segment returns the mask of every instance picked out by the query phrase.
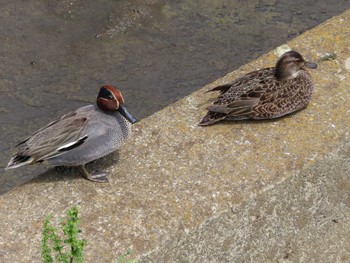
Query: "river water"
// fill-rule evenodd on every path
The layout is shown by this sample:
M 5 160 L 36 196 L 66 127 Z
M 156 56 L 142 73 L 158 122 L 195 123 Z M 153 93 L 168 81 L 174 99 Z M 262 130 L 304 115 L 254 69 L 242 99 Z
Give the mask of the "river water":
M 0 195 L 14 187 L 24 183 L 45 171 L 48 167 L 40 166 L 23 167 L 5 172 L 4 168 L 14 152 L 13 147 L 18 141 L 55 118 L 69 111 L 95 101 L 99 86 L 105 83 L 114 84 L 122 90 L 129 110 L 139 119 L 144 118 L 220 77 L 331 17 L 340 13 L 350 7 L 350 1 L 340 0 L 297 0 L 293 1 L 261 0 L 228 0 L 224 1 L 208 0 L 197 1 L 185 0 L 105 0 L 58 0 L 8 1 L 2 0 L 0 4 L 0 44 L 0 121 L 1 125 L 0 158 Z

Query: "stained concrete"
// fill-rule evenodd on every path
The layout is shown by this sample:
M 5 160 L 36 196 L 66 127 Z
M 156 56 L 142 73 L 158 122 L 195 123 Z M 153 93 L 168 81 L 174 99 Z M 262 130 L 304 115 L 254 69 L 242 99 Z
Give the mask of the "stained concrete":
M 209 220 L 190 233 L 181 237 L 170 239 L 163 247 L 143 257 L 139 262 L 213 262 L 337 262 L 350 262 L 350 143 L 347 144 L 299 174 L 274 187 L 253 199 L 220 214 Z
M 82 179 L 77 169 L 50 170 L 36 179 L 0 197 L 0 223 L 2 227 L 0 238 L 0 262 L 40 262 L 40 243 L 43 217 L 50 212 L 56 218 L 64 215 L 66 209 L 76 204 L 80 205 L 82 235 L 88 242 L 86 249 L 86 262 L 111 262 L 131 247 L 135 258 L 162 260 L 163 255 L 175 260 L 186 259 L 190 262 L 202 262 L 221 259 L 229 261 L 236 256 L 242 255 L 242 261 L 249 257 L 243 257 L 244 253 L 252 253 L 252 257 L 282 261 L 279 255 L 290 258 L 281 252 L 273 254 L 275 250 L 286 248 L 287 253 L 297 255 L 290 260 L 299 262 L 298 251 L 310 251 L 323 242 L 322 238 L 328 239 L 335 254 L 344 251 L 344 259 L 348 258 L 346 241 L 337 243 L 337 239 L 346 240 L 348 222 L 346 197 L 347 183 L 348 151 L 341 155 L 342 159 L 331 159 L 335 167 L 312 171 L 332 152 L 337 152 L 349 139 L 349 128 L 350 95 L 348 81 L 350 77 L 348 40 L 350 33 L 350 10 L 287 43 L 290 47 L 298 51 L 308 60 L 316 61 L 330 53 L 336 53 L 336 59 L 320 61 L 318 69 L 311 72 L 315 85 L 315 94 L 308 108 L 291 116 L 274 121 L 225 123 L 209 127 L 200 127 L 196 125 L 216 94 L 203 93 L 216 85 L 228 82 L 245 73 L 259 68 L 273 65 L 277 58 L 273 51 L 234 72 L 160 111 L 135 125 L 132 139 L 120 151 L 90 165 L 90 169 L 105 168 L 111 173 L 109 184 L 95 184 Z M 185 244 L 199 233 L 229 227 L 242 226 L 242 231 L 232 235 L 234 239 L 229 239 L 229 232 L 225 245 L 227 253 L 201 253 L 206 244 L 214 249 L 223 243 L 222 238 L 212 242 L 201 240 L 203 247 L 188 246 L 198 250 L 192 253 L 189 248 L 184 257 L 177 257 L 181 252 L 168 253 L 167 249 L 176 250 L 179 246 L 171 247 L 178 239 Z M 316 179 L 313 186 L 314 195 L 305 195 L 308 175 Z M 316 218 L 314 222 L 310 219 L 317 214 L 317 200 L 325 214 L 326 222 Z M 346 210 L 343 218 L 337 213 L 336 222 L 332 222 L 331 214 L 337 208 Z M 337 226 L 337 231 L 322 235 L 322 229 L 331 229 L 331 225 Z M 235 217 L 229 211 L 235 206 L 242 214 Z M 293 217 L 293 213 L 283 210 L 286 203 L 300 218 Z M 340 176 L 328 176 L 336 170 L 342 171 Z M 323 249 L 314 252 L 321 260 Z M 319 232 L 316 223 L 326 224 Z M 217 221 L 224 223 L 228 222 L 226 226 L 217 226 Z M 208 220 L 212 223 L 212 227 L 202 224 Z M 289 186 L 292 192 L 282 195 Z M 293 233 L 300 234 L 300 239 L 293 237 Z M 336 204 L 345 198 L 344 205 Z M 261 245 L 268 240 L 272 245 Z M 325 205 L 321 200 L 329 200 Z M 310 246 L 301 249 L 301 245 Z M 298 193 L 298 183 L 301 188 Z

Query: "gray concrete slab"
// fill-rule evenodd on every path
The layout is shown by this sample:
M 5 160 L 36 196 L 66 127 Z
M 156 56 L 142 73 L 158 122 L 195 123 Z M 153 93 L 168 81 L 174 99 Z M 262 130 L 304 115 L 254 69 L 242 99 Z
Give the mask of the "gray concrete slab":
M 88 243 L 86 249 L 86 262 L 111 262 L 128 249 L 132 248 L 135 258 L 161 247 L 168 241 L 194 231 L 206 221 L 263 193 L 271 190 L 278 184 L 298 175 L 323 160 L 330 153 L 340 148 L 343 143 L 349 140 L 349 117 L 350 95 L 348 81 L 350 77 L 350 50 L 348 44 L 350 32 L 350 11 L 348 11 L 305 33 L 287 44 L 309 60 L 316 60 L 330 53 L 336 53 L 337 59 L 319 62 L 319 69 L 312 71 L 315 85 L 315 93 L 312 101 L 306 109 L 296 114 L 276 121 L 227 123 L 205 128 L 196 125 L 215 95 L 203 93 L 215 85 L 224 83 L 252 70 L 273 65 L 277 58 L 273 51 L 268 54 L 162 110 L 135 125 L 133 137 L 120 151 L 90 165 L 91 169 L 106 168 L 110 173 L 110 184 L 94 184 L 83 179 L 76 169 L 55 170 L 51 169 L 36 179 L 0 197 L 0 224 L 2 228 L 0 236 L 0 262 L 40 262 L 40 243 L 43 219 L 49 212 L 56 218 L 64 215 L 68 207 L 78 204 L 80 208 L 82 234 Z M 267 211 L 260 215 L 266 219 Z M 269 224 L 256 219 L 261 224 Z
M 350 262 L 350 144 L 348 143 L 340 149 L 334 152 L 324 159 L 317 162 L 312 166 L 268 191 L 207 221 L 192 232 L 180 238 L 174 238 L 159 249 L 142 258 L 137 262 L 213 262 L 334 262 Z

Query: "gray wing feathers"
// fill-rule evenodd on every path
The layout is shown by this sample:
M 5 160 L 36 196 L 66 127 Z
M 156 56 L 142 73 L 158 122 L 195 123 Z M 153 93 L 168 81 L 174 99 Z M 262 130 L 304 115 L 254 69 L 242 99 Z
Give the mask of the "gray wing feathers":
M 57 119 L 49 124 L 43 128 L 37 131 L 29 137 L 17 145 L 20 147 L 19 151 L 17 155 L 26 156 L 32 156 L 32 163 L 55 157 L 63 153 L 60 149 L 64 149 L 66 146 L 71 148 L 78 144 L 80 145 L 81 134 L 84 129 L 86 125 L 87 120 L 85 117 L 77 116 L 74 111 L 58 119 Z

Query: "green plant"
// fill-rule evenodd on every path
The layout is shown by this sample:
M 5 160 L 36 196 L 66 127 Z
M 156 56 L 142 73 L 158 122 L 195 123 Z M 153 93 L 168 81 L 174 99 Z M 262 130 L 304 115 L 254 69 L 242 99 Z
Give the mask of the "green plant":
M 86 242 L 84 239 L 79 239 L 77 235 L 81 232 L 78 227 L 78 224 L 80 220 L 78 216 L 78 207 L 73 207 L 67 210 L 67 217 L 60 222 L 59 225 L 62 233 L 59 235 L 59 229 L 53 226 L 51 223 L 52 215 L 47 215 L 44 221 L 42 242 L 41 243 L 41 250 L 42 258 L 45 263 L 53 263 L 55 259 L 57 262 L 70 263 L 74 262 L 79 263 L 83 262 L 83 253 Z
M 115 263 L 137 263 L 137 261 L 136 260 L 126 259 L 132 254 L 132 250 L 130 248 L 129 250 L 120 256 L 118 258 Z

